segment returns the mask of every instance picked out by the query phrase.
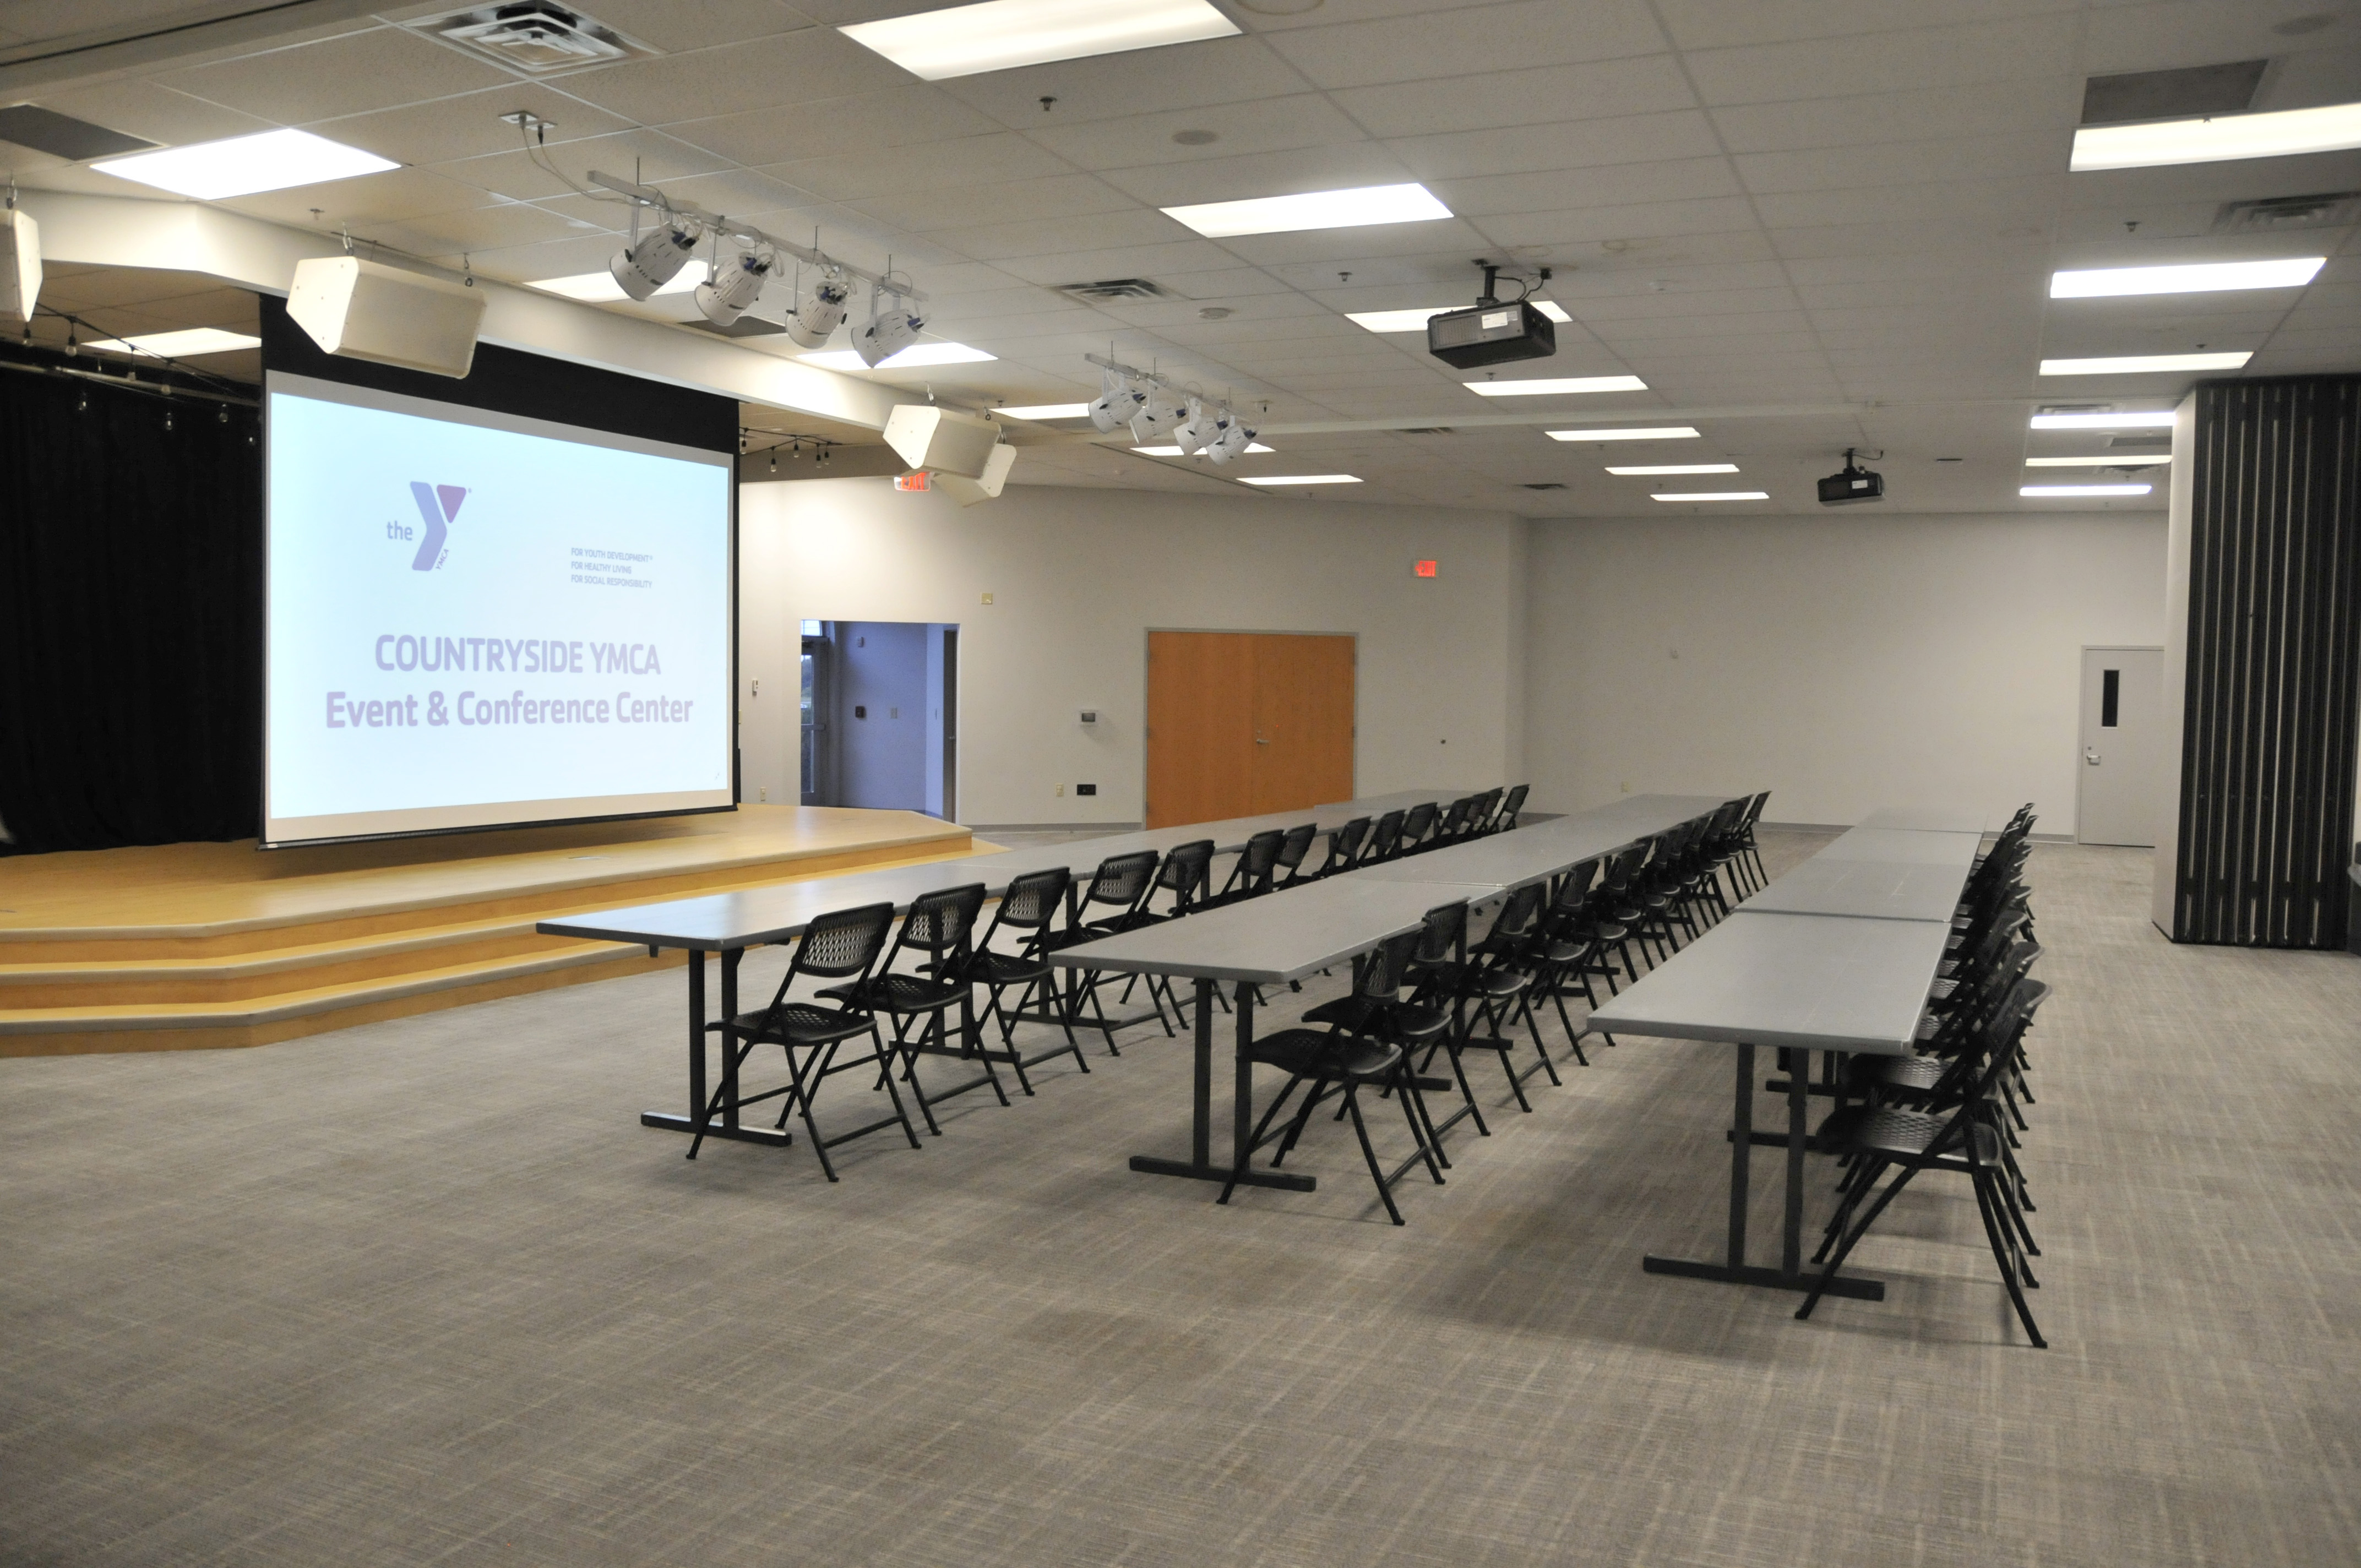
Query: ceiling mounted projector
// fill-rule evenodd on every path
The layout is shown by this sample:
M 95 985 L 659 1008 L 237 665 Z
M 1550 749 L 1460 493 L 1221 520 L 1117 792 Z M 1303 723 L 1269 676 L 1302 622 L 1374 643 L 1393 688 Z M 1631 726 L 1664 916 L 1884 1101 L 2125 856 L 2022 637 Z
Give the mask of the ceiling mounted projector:
M 1455 368 L 1471 368 L 1554 356 L 1554 324 L 1524 297 L 1503 304 L 1495 295 L 1499 267 L 1481 262 L 1485 275 L 1483 292 L 1474 307 L 1441 313 L 1427 319 L 1429 353 Z M 1551 274 L 1544 268 L 1539 277 L 1545 282 Z
M 841 270 L 831 269 L 824 273 L 803 296 L 785 323 L 788 336 L 800 346 L 812 349 L 822 348 L 845 320 L 851 290 Z
M 30 323 L 35 308 L 35 302 L 43 280 L 37 224 L 27 214 L 12 206 L 0 214 L 0 313 Z
M 468 375 L 486 301 L 482 291 L 347 256 L 302 259 L 295 267 L 286 305 L 289 316 L 328 353 L 457 378 Z
M 866 366 L 873 369 L 915 342 L 925 324 L 924 319 L 910 307 L 898 291 L 879 288 L 873 290 L 873 315 L 853 335 L 853 347 Z
M 1855 461 L 1855 449 L 1848 448 L 1845 454 L 1845 467 L 1838 474 L 1817 480 L 1817 496 L 1821 504 L 1830 506 L 1881 500 L 1884 493 L 1882 475 L 1860 467 Z
M 668 220 L 617 255 L 611 261 L 609 269 L 619 285 L 632 301 L 644 302 L 674 278 L 691 257 L 702 234 L 695 224 Z
M 692 297 L 699 312 L 718 326 L 732 325 L 756 302 L 770 275 L 774 258 L 766 253 L 741 252 L 730 266 L 721 269 L 718 282 L 712 280 L 697 285 Z

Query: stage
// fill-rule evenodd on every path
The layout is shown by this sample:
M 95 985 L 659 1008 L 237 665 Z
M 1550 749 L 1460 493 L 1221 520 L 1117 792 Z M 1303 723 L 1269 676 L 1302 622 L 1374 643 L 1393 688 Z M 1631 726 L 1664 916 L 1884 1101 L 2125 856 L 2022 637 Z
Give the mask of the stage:
M 752 805 L 727 813 L 258 852 L 252 840 L 0 858 L 0 1057 L 248 1046 L 483 1000 L 679 964 L 682 956 L 537 936 L 534 922 L 563 914 L 858 870 L 959 857 L 975 850 L 967 828 L 915 813 Z

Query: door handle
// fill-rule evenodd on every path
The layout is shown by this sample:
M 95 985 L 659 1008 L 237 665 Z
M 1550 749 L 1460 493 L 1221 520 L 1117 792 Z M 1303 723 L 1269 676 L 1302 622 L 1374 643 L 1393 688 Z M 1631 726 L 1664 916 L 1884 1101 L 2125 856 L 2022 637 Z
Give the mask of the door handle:
M 1257 735 L 1255 740 L 1255 743 L 1258 745 L 1267 745 L 1270 742 L 1264 737 Z

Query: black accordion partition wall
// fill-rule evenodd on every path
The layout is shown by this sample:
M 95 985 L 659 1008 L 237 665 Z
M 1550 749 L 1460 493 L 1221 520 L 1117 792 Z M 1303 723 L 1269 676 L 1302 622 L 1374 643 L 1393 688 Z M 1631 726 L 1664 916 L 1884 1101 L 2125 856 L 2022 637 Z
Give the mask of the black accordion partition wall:
M 2202 384 L 2180 407 L 2175 442 L 2166 667 L 2168 742 L 2178 721 L 2177 800 L 2158 859 L 2154 920 L 2175 941 L 2332 949 L 2345 947 L 2355 827 L 2356 747 L 2361 747 L 2361 377 L 2317 376 Z

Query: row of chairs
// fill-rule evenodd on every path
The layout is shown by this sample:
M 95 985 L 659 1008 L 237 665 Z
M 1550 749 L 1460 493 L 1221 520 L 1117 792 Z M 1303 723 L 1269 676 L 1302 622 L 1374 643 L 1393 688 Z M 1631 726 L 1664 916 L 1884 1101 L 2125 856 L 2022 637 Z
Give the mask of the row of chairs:
M 1154 1015 L 1170 1035 L 1182 1008 L 1166 979 L 1150 979 L 1153 1014 L 1110 1019 L 1098 992 L 1110 976 L 1053 970 L 1048 959 L 1063 948 L 1256 897 L 1331 874 L 1514 828 L 1528 790 L 1521 785 L 1350 821 L 1332 832 L 1323 862 L 1306 869 L 1316 824 L 1254 835 L 1219 893 L 1211 890 L 1213 839 L 1110 857 L 1081 885 L 1061 867 L 1014 878 L 978 938 L 987 888 L 981 883 L 939 890 L 914 900 L 897 932 L 891 903 L 855 907 L 816 917 L 796 941 L 788 966 L 769 1004 L 708 1025 L 739 1069 L 761 1044 L 784 1047 L 789 1080 L 738 1101 L 740 1110 L 779 1100 L 778 1128 L 799 1115 L 828 1180 L 839 1179 L 828 1150 L 862 1136 L 899 1126 L 913 1147 L 920 1143 L 901 1091 L 906 1085 L 929 1134 L 941 1131 L 934 1108 L 955 1096 L 988 1087 L 1004 1106 L 1012 1104 L 999 1069 L 1005 1067 L 1026 1096 L 1035 1092 L 1028 1069 L 1069 1054 L 1082 1072 L 1091 1070 L 1075 1029 L 1100 1030 L 1115 1057 L 1116 1032 Z M 825 1080 L 850 1070 L 873 1073 L 872 1089 L 887 1094 L 892 1113 L 833 1135 L 822 1135 L 813 1105 Z M 982 1069 L 965 1081 L 929 1092 L 917 1071 L 918 1057 L 961 1058 Z M 1063 1041 L 1029 1054 L 1017 1043 L 1017 1025 L 1029 1021 L 1055 1025 Z M 720 1115 L 723 1091 L 716 1090 L 707 1114 Z M 808 982 L 812 1000 L 796 998 L 798 982 Z M 705 1136 L 700 1132 L 687 1154 L 696 1158 Z
M 1393 1190 L 1408 1173 L 1422 1168 L 1438 1185 L 1451 1164 L 1443 1138 L 1462 1120 L 1490 1135 L 1465 1065 L 1470 1055 L 1495 1058 L 1521 1111 L 1533 1110 L 1524 1086 L 1537 1073 L 1562 1083 L 1542 1032 L 1535 1003 L 1553 1003 L 1576 1061 L 1589 1065 L 1565 1001 L 1578 992 L 1595 1007 L 1594 980 L 1604 977 L 1613 990 L 1616 956 L 1633 976 L 1633 943 L 1650 959 L 1709 927 L 1763 880 L 1753 830 L 1768 794 L 1741 799 L 1613 857 L 1576 866 L 1553 886 L 1537 882 L 1512 891 L 1482 939 L 1468 941 L 1469 905 L 1461 900 L 1429 910 L 1420 929 L 1389 940 L 1358 962 L 1350 993 L 1305 1012 L 1301 1026 L 1265 1035 L 1252 1048 L 1254 1059 L 1290 1075 L 1251 1135 L 1250 1148 L 1276 1146 L 1269 1163 L 1278 1167 L 1299 1144 L 1316 1108 L 1334 1099 L 1334 1120 L 1351 1120 L 1371 1179 L 1392 1223 L 1404 1223 Z M 1412 1153 L 1388 1169 L 1370 1139 L 1359 1101 L 1364 1088 L 1398 1101 L 1412 1142 Z M 1456 1091 L 1459 1105 L 1439 1121 L 1424 1097 L 1427 1091 Z M 1449 1062 L 1449 1079 L 1427 1077 L 1439 1056 Z M 1529 1040 L 1533 1060 L 1518 1065 Z
M 1919 1027 L 1915 1057 L 1855 1057 L 1838 1086 L 1839 1106 L 1817 1130 L 1817 1146 L 1840 1159 L 1839 1203 L 1814 1260 L 1825 1265 L 1821 1278 L 1795 1315 L 1807 1318 L 1844 1261 L 1897 1195 L 1922 1173 L 1966 1176 L 2004 1288 L 2032 1345 L 2047 1348 L 2024 1294 L 2038 1286 L 2028 1261 L 2040 1254 L 2026 1217 L 2036 1207 L 2016 1155 L 2029 1124 L 2022 1108 L 2032 1102 L 2025 1038 L 2049 988 L 2028 973 L 2039 956 L 2024 872 L 2034 817 L 2029 806 L 2019 811 L 1968 879 L 1938 981 Z

